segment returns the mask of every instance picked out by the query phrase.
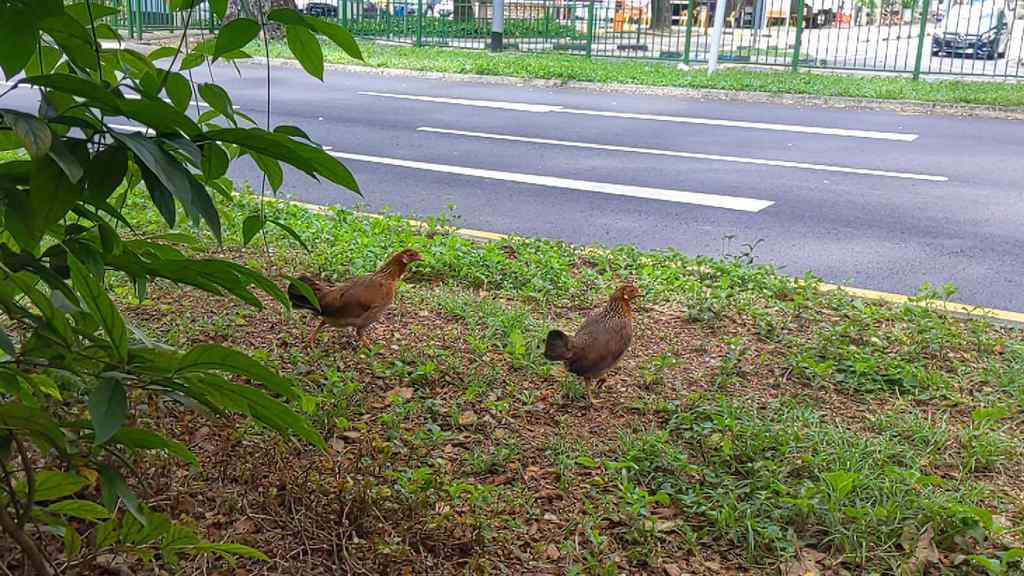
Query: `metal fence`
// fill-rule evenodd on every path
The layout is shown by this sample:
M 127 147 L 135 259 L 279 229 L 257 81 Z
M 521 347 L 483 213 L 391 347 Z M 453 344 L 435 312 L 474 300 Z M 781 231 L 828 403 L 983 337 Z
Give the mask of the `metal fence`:
M 199 29 L 215 30 L 218 24 L 207 3 L 203 2 L 190 12 L 172 12 L 168 7 L 166 0 L 107 0 L 99 2 L 118 9 L 118 14 L 110 18 L 111 25 L 128 33 L 129 37 L 141 39 L 144 32 L 161 31 L 179 31 L 187 27 L 192 30 Z
M 1017 0 L 721 0 L 727 3 L 720 58 L 721 62 L 778 67 L 901 73 L 1012 78 L 1024 77 L 1024 8 L 1018 9 Z M 599 57 L 632 58 L 689 63 L 705 63 L 710 51 L 711 25 L 717 0 L 506 0 L 504 8 L 504 49 L 527 52 L 555 52 Z M 493 5 L 488 0 L 301 0 L 297 4 L 309 14 L 336 20 L 358 36 L 420 46 L 444 46 L 481 49 L 488 48 Z M 183 15 L 158 10 L 165 0 L 116 0 L 121 7 L 120 25 L 137 30 L 180 28 Z M 191 26 L 215 27 L 204 2 L 197 8 Z

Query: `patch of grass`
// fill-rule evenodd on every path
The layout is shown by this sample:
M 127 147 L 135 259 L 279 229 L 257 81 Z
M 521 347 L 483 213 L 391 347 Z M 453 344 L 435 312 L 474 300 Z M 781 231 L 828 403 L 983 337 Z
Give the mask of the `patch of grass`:
M 1016 82 L 944 80 L 915 81 L 905 77 L 841 74 L 837 73 L 745 70 L 740 68 L 722 69 L 711 76 L 701 69 L 682 71 L 669 64 L 656 62 L 607 59 L 588 59 L 582 56 L 556 53 L 524 53 L 512 52 L 496 55 L 480 50 L 428 47 L 406 47 L 386 45 L 366 41 L 361 43 L 367 66 L 411 70 L 524 78 L 669 87 L 878 99 L 885 100 L 982 105 L 1013 108 L 1024 107 L 1024 91 Z M 324 45 L 324 59 L 329 62 L 347 64 L 364 64 L 350 58 L 333 45 Z M 278 43 L 271 45 L 271 57 L 291 57 L 286 45 Z M 261 54 L 263 49 L 252 49 L 254 54 Z
M 586 574 L 657 573 L 666 562 L 693 574 L 717 574 L 727 565 L 755 574 L 777 574 L 779 564 L 808 549 L 824 555 L 818 566 L 854 574 L 893 573 L 910 564 L 926 534 L 954 573 L 970 575 L 970 562 L 951 563 L 959 555 L 1011 562 L 1024 530 L 1022 469 L 1024 333 L 984 322 L 957 320 L 917 306 L 871 303 L 816 289 L 813 276 L 794 281 L 743 257 L 691 258 L 677 252 L 577 246 L 533 238 L 480 244 L 446 232 L 454 216 L 441 215 L 426 232 L 394 214 L 374 217 L 341 210 L 318 215 L 292 205 L 266 204 L 267 214 L 297 230 L 316 252 L 304 253 L 282 231 L 268 229 L 268 245 L 240 249 L 241 221 L 259 205 L 244 193 L 222 212 L 227 246 L 218 248 L 203 234 L 199 248 L 250 263 L 277 280 L 310 269 L 337 278 L 374 269 L 390 252 L 409 245 L 424 254 L 400 287 L 397 305 L 372 332 L 373 348 L 356 351 L 349 334 L 324 336 L 309 350 L 301 343 L 312 321 L 272 306 L 256 312 L 234 302 L 156 284 L 143 304 L 126 306 L 132 323 L 150 335 L 182 345 L 213 340 L 241 347 L 301 382 L 311 398 L 304 407 L 328 440 L 332 451 L 323 455 L 253 429 L 195 432 L 210 425 L 182 408 L 160 407 L 147 417 L 198 453 L 206 474 L 180 478 L 166 512 L 184 515 L 189 498 L 201 506 L 200 525 L 235 526 L 247 511 L 262 523 L 249 543 L 269 551 L 280 573 L 306 574 L 335 569 L 343 556 L 349 571 L 449 574 L 494 571 Z M 642 287 L 634 344 L 597 393 L 598 405 L 586 405 L 579 380 L 540 355 L 544 332 L 553 326 L 571 330 L 626 277 Z M 164 230 L 146 199 L 133 196 L 128 206 L 140 235 Z M 168 472 L 148 463 L 141 472 L 155 483 Z

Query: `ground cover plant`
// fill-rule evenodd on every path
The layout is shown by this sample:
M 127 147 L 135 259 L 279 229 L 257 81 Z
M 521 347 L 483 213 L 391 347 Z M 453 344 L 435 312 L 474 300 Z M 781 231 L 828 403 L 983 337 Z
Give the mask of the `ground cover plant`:
M 363 44 L 366 59 L 362 62 L 354 61 L 339 50 L 324 46 L 324 59 L 332 63 L 424 71 L 553 80 L 622 84 L 629 85 L 808 95 L 955 104 L 967 104 L 1014 108 L 1024 107 L 1024 91 L 1015 81 L 929 80 L 916 81 L 906 77 L 829 73 L 755 70 L 738 67 L 722 69 L 711 75 L 699 67 L 685 71 L 676 69 L 675 64 L 651 61 L 598 58 L 592 59 L 572 54 L 511 52 L 496 55 L 480 50 L 425 46 L 398 46 L 368 41 Z M 271 43 L 270 51 L 273 57 L 288 57 L 283 43 Z
M 147 457 L 137 465 L 164 513 L 193 522 L 206 534 L 262 549 L 272 563 L 252 563 L 249 570 L 293 574 L 330 573 L 338 566 L 370 573 L 759 573 L 1000 574 L 1018 571 L 1022 522 L 1021 409 L 1024 405 L 1024 339 L 1019 332 L 980 320 L 960 321 L 920 307 L 882 305 L 817 291 L 813 277 L 798 282 L 749 263 L 749 256 L 692 259 L 670 251 L 606 250 L 524 238 L 483 245 L 448 233 L 454 216 L 435 217 L 424 230 L 397 216 L 373 217 L 342 211 L 319 215 L 297 206 L 267 205 L 267 216 L 285 224 L 316 251 L 306 251 L 286 232 L 268 229 L 266 239 L 242 247 L 245 221 L 259 202 L 246 194 L 224 212 L 225 248 L 200 237 L 190 248 L 243 262 L 283 284 L 290 276 L 311 271 L 338 278 L 369 271 L 399 247 L 413 247 L 424 255 L 400 289 L 398 305 L 373 332 L 371 349 L 355 347 L 349 334 L 323 335 L 312 349 L 302 344 L 313 320 L 269 301 L 263 311 L 160 282 L 135 304 L 128 284 L 116 285 L 131 323 L 154 339 L 181 348 L 208 342 L 236 347 L 301 383 L 305 412 L 330 447 L 323 453 L 254 428 L 213 421 L 189 409 L 168 405 L 147 415 L 151 426 L 191 447 L 205 473 L 181 470 L 164 457 Z M 541 357 L 543 337 L 549 327 L 570 325 L 626 277 L 643 290 L 635 346 L 589 408 L 580 383 Z M 127 208 L 144 235 L 164 231 L 160 217 L 136 195 Z

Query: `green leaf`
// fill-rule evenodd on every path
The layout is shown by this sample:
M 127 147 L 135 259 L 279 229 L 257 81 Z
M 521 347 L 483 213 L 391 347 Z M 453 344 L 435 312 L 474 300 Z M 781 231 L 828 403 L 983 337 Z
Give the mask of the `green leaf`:
M 314 34 L 304 27 L 295 25 L 286 26 L 287 43 L 290 50 L 306 71 L 311 75 L 322 81 L 324 68 L 322 49 L 319 42 Z
M 214 344 L 202 344 L 196 346 L 187 352 L 180 360 L 175 370 L 176 374 L 196 373 L 211 370 L 220 370 L 243 376 L 262 383 L 275 392 L 293 401 L 298 400 L 300 395 L 293 383 L 240 351 Z
M 295 9 L 287 8 L 278 8 L 268 12 L 268 20 L 291 26 L 303 26 L 327 37 L 351 57 L 360 60 L 364 60 L 358 45 L 352 35 L 342 27 L 323 19 L 304 15 Z
M 71 526 L 64 527 L 64 535 L 63 537 L 65 558 L 70 561 L 75 558 L 81 553 L 82 543 L 81 537 L 75 528 Z
M 178 52 L 178 48 L 171 46 L 161 46 L 150 52 L 147 56 L 150 61 L 155 63 L 157 61 L 168 58 L 173 58 Z
M 93 22 L 100 19 L 118 14 L 118 10 L 111 6 L 107 6 L 93 2 L 91 6 L 85 3 L 69 4 L 64 6 L 64 11 L 72 16 L 84 26 L 91 26 Z M 92 18 L 88 15 L 91 7 Z
M 127 75 L 132 78 L 141 79 L 147 76 L 158 77 L 162 77 L 147 56 L 137 51 L 129 49 L 120 49 L 109 52 L 115 56 L 119 68 Z M 155 96 L 155 93 L 150 93 L 151 96 Z
M 104 148 L 95 155 L 89 163 L 86 173 L 86 196 L 88 200 L 93 201 L 106 200 L 124 180 L 127 174 L 129 157 L 127 149 L 120 145 L 111 145 Z
M 278 161 L 267 157 L 257 153 L 252 153 L 251 156 L 257 165 L 266 176 L 274 192 L 278 191 L 283 183 L 283 171 Z
M 306 299 L 309 302 L 313 304 L 317 311 L 321 310 L 318 298 L 309 285 L 304 281 L 296 277 L 288 276 L 287 279 L 289 283 L 289 287 L 293 287 L 299 291 Z
M 225 18 L 227 7 L 227 0 L 209 0 L 209 5 L 211 9 L 217 18 L 221 19 Z
M 0 111 L 6 124 L 11 127 L 33 159 L 39 159 L 45 156 L 50 150 L 53 140 L 52 134 L 47 124 L 35 116 L 18 111 L 5 109 Z
M 101 471 L 101 491 L 103 504 L 109 511 L 114 512 L 119 500 L 123 502 L 131 514 L 143 525 L 147 524 L 148 520 L 142 511 L 137 498 L 128 486 L 124 479 L 118 471 L 109 467 L 104 467 Z
M 259 24 L 254 20 L 249 18 L 236 18 L 223 26 L 217 35 L 213 56 L 215 60 L 223 55 L 233 51 L 242 49 L 259 35 L 260 28 Z
M 26 272 L 20 272 L 6 278 L 12 283 L 23 293 L 27 296 L 57 335 L 66 343 L 71 342 L 71 329 L 63 312 L 55 308 L 50 299 L 34 286 L 38 278 Z
M 0 49 L 0 67 L 3 71 L 7 79 L 11 79 L 25 68 L 34 55 L 38 42 L 38 34 L 34 20 L 22 7 L 5 2 L 0 8 L 0 36 L 3 40 L 3 49 Z
M 57 73 L 26 77 L 18 82 L 69 94 L 73 96 L 90 100 L 103 107 L 108 112 L 116 113 L 119 107 L 119 99 L 105 89 L 98 83 L 65 73 Z
M 219 242 L 222 237 L 221 226 L 218 212 L 205 188 L 198 182 L 192 174 L 154 140 L 136 133 L 118 133 L 113 136 L 130 149 L 145 168 L 142 172 L 151 196 L 162 215 L 171 227 L 174 222 L 173 202 L 169 202 L 165 192 L 169 192 L 181 203 L 187 214 L 194 218 L 202 218 Z
M 90 32 L 83 25 L 70 15 L 66 13 L 61 14 L 46 18 L 40 23 L 40 28 L 60 47 L 71 62 L 80 68 L 97 71 L 97 64 L 95 53 L 97 46 Z
M 203 0 L 168 0 L 168 6 L 171 11 L 187 11 L 202 4 Z
M 50 470 L 37 471 L 35 478 L 35 485 L 34 502 L 41 502 L 61 499 L 71 495 L 89 485 L 89 481 L 75 474 Z M 21 494 L 27 494 L 27 487 L 23 478 L 16 487 L 16 491 Z
M 237 145 L 244 149 L 276 159 L 297 169 L 316 179 L 320 175 L 359 194 L 359 187 L 349 170 L 336 159 L 325 152 L 322 148 L 294 140 L 285 135 L 268 132 L 259 128 L 230 128 L 210 131 L 203 136 L 213 140 Z
M 188 390 L 198 393 L 224 408 L 249 415 L 258 422 L 283 435 L 294 434 L 321 449 L 325 449 L 326 445 L 319 433 L 309 423 L 306 419 L 292 411 L 285 405 L 259 390 L 247 386 L 236 384 L 214 374 L 205 374 L 188 380 Z
M 63 399 L 58 386 L 52 378 L 43 373 L 29 374 L 28 379 L 31 385 L 42 393 L 59 401 Z
M 292 137 L 305 139 L 311 143 L 316 144 L 308 134 L 300 128 L 292 125 L 277 125 L 272 132 L 282 134 Z
M 223 543 L 202 543 L 189 546 L 183 549 L 183 551 L 195 553 L 214 553 L 228 558 L 243 557 L 263 561 L 269 561 L 269 558 L 263 553 L 253 548 L 239 544 Z
M 61 54 L 59 50 L 51 46 L 43 46 L 33 52 L 32 58 L 25 67 L 24 71 L 27 76 L 31 76 L 51 73 L 60 60 Z M 41 53 L 43 60 L 38 59 Z
M 70 254 L 68 261 L 71 271 L 72 282 L 82 299 L 86 307 L 97 319 L 110 340 L 115 358 L 122 363 L 127 362 L 127 352 L 128 344 L 127 331 L 123 318 L 108 296 L 105 289 L 81 263 L 78 259 Z
M 273 219 L 268 219 L 268 223 L 272 224 L 282 230 L 300 245 L 306 252 L 313 253 L 308 246 L 297 232 L 289 226 L 279 220 Z
M 118 254 L 121 250 L 121 240 L 116 230 L 111 225 L 104 221 L 100 221 L 97 225 L 102 247 L 104 254 Z
M 203 100 L 213 109 L 232 122 L 234 122 L 234 111 L 232 102 L 227 92 L 218 85 L 210 83 L 201 83 L 198 88 L 199 93 Z
M 111 514 L 102 506 L 91 501 L 83 500 L 65 500 L 53 504 L 47 507 L 47 511 L 59 515 L 77 518 L 94 522 L 100 522 L 110 518 Z
M 242 228 L 243 240 L 243 246 L 247 246 L 250 242 L 264 227 L 264 221 L 262 215 L 257 213 L 258 214 L 252 214 L 245 218 Z
M 116 543 L 118 535 L 118 522 L 116 518 L 111 518 L 98 526 L 96 530 L 96 548 L 101 549 L 109 547 Z
M 49 227 L 61 220 L 80 198 L 81 186 L 74 184 L 50 157 L 45 156 L 32 162 L 31 185 L 31 192 L 22 190 L 11 190 L 6 195 L 6 219 L 7 229 L 22 249 L 31 251 L 36 247 Z
M 338 25 L 319 18 L 315 18 L 306 16 L 306 20 L 310 23 L 314 30 L 327 37 L 336 45 L 344 51 L 349 56 L 357 60 L 365 61 L 357 42 L 349 31 Z
M 842 501 L 853 489 L 859 477 L 857 473 L 838 471 L 827 473 L 822 475 L 831 490 L 836 502 Z
M 182 58 L 178 69 L 182 71 L 187 71 L 202 65 L 206 58 L 206 54 L 204 53 L 197 47 Z
M 95 435 L 95 445 L 103 444 L 113 437 L 123 425 L 127 416 L 127 396 L 126 391 L 122 384 L 116 380 L 106 379 L 100 382 L 92 392 L 88 401 L 88 406 Z
M 165 91 L 175 108 L 181 111 L 186 111 L 193 95 L 191 83 L 185 76 L 177 72 L 170 72 L 167 77 L 167 81 L 165 87 Z
M 59 165 L 65 174 L 72 183 L 78 183 L 83 174 L 83 169 L 81 164 L 73 151 L 68 149 L 62 140 L 57 139 L 52 142 L 48 155 L 53 160 Z M 77 147 L 82 153 L 83 159 L 88 159 L 88 150 L 81 147 Z M 71 141 L 72 144 L 78 144 L 77 142 Z
M 144 97 L 138 100 L 124 100 L 120 102 L 121 115 L 135 120 L 142 124 L 153 128 L 160 132 L 175 132 L 180 131 L 189 136 L 194 136 L 202 132 L 199 127 L 188 115 L 161 99 Z
M 208 142 L 202 146 L 202 172 L 208 181 L 217 179 L 225 175 L 228 169 L 230 162 L 227 152 L 218 144 L 214 142 Z
M 52 447 L 63 453 L 67 453 L 67 443 L 63 431 L 48 415 L 40 409 L 9 401 L 0 405 L 0 429 L 28 431 L 42 438 Z
M 174 228 L 176 220 L 177 210 L 174 200 L 174 197 L 161 181 L 150 169 L 144 166 L 140 166 L 140 171 L 147 190 L 154 205 L 162 217 L 170 228 Z
M 142 450 L 161 450 L 173 455 L 194 466 L 199 467 L 198 459 L 184 444 L 167 438 L 155 432 L 139 428 L 123 427 L 112 437 L 114 442 L 130 448 Z

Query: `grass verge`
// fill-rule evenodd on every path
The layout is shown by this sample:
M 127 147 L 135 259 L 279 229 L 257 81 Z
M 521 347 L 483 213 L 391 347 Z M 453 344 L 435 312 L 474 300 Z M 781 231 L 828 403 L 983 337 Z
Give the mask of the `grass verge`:
M 447 48 L 389 46 L 368 41 L 361 43 L 367 66 L 437 72 L 649 86 L 860 98 L 937 103 L 982 105 L 1011 108 L 1024 108 L 1024 92 L 1019 83 L 951 80 L 917 81 L 903 77 L 782 71 L 770 72 L 737 68 L 725 69 L 710 75 L 700 68 L 682 72 L 671 65 L 654 62 L 601 59 L 590 60 L 580 56 L 549 53 L 541 54 L 517 53 L 491 54 L 484 51 Z M 325 61 L 344 64 L 363 64 L 348 57 L 331 43 L 323 46 Z M 271 43 L 271 57 L 292 58 L 286 44 Z M 253 45 L 251 54 L 263 54 L 262 47 Z
M 301 344 L 311 320 L 268 304 L 262 311 L 179 287 L 156 284 L 145 302 L 129 305 L 127 314 L 145 333 L 178 346 L 209 340 L 240 347 L 302 382 L 308 397 L 303 407 L 330 442 L 328 454 L 297 446 L 258 430 L 217 424 L 185 408 L 165 404 L 143 416 L 196 451 L 205 472 L 181 470 L 175 463 L 155 458 L 138 463 L 151 494 L 167 494 L 152 507 L 200 525 L 210 537 L 257 545 L 273 558 L 273 574 L 378 573 L 711 574 L 898 573 L 998 574 L 998 561 L 1022 543 L 1024 483 L 1024 333 L 978 320 L 959 321 L 913 305 L 892 306 L 817 291 L 813 277 L 799 283 L 737 258 L 689 258 L 676 252 L 588 248 L 532 238 L 481 244 L 449 234 L 450 216 L 436 218 L 425 233 L 398 216 L 372 218 L 342 211 L 322 216 L 292 205 L 267 205 L 272 216 L 297 230 L 315 251 L 309 254 L 273 229 L 260 247 L 194 245 L 262 269 L 274 279 L 315 270 L 337 278 L 368 271 L 398 247 L 416 247 L 425 257 L 401 287 L 397 306 L 374 331 L 372 349 L 354 349 L 350 334 L 325 334 L 312 349 Z M 551 327 L 571 328 L 623 278 L 632 278 L 644 293 L 634 346 L 603 387 L 596 408 L 587 408 L 578 382 L 541 357 L 543 334 Z M 257 208 L 254 198 L 245 195 L 224 213 L 226 235 L 239 239 L 242 219 Z M 142 233 L 163 231 L 158 217 L 142 198 L 130 206 Z

